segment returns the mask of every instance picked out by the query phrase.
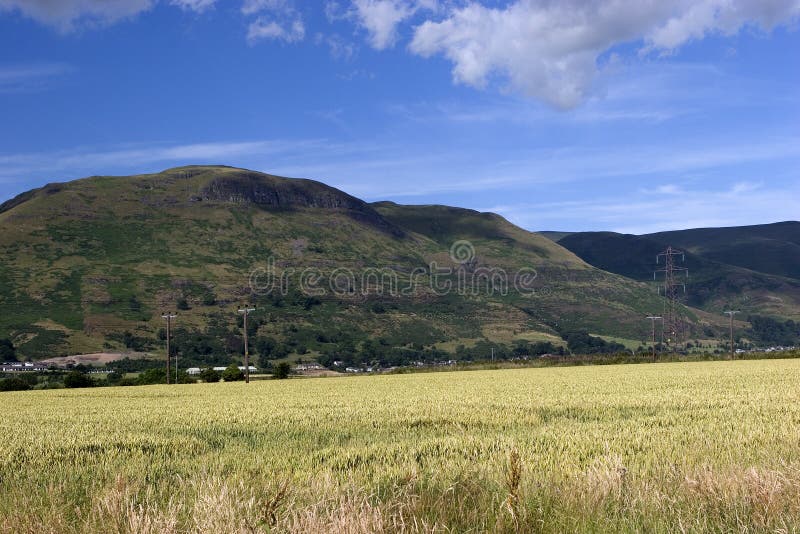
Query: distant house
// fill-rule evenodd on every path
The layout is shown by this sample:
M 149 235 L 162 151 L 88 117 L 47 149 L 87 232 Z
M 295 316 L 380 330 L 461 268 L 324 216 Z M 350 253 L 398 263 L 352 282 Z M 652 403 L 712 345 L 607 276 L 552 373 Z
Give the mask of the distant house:
M 220 372 L 227 370 L 227 366 L 217 366 L 212 368 L 214 369 L 212 370 Z M 251 373 L 258 372 L 257 368 L 251 365 L 250 367 L 249 365 L 249 372 Z M 238 369 L 243 372 L 246 370 L 246 366 L 238 366 Z
M 27 362 L 5 362 L 0 365 L 0 372 L 28 372 L 47 371 L 48 367 L 39 363 Z
M 186 369 L 186 373 L 189 375 L 198 375 L 203 371 L 198 367 L 194 367 Z

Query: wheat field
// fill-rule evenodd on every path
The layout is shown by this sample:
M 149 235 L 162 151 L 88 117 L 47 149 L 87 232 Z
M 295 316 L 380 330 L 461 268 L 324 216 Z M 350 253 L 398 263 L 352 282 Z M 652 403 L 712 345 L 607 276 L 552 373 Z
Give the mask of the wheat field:
M 800 530 L 800 360 L 775 360 L 522 369 L 189 385 L 37 391 L 1 394 L 5 407 L 0 426 L 0 528 L 4 532 L 602 532 L 788 532 Z

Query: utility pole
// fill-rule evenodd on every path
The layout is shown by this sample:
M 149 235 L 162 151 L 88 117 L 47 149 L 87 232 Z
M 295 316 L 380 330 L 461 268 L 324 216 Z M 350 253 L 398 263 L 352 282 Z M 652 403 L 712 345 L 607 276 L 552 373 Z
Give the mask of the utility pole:
M 655 324 L 656 320 L 660 320 L 664 319 L 660 316 L 648 316 L 647 319 L 651 320 L 652 326 L 652 342 L 653 360 L 655 363 L 656 359 L 656 354 L 655 331 Z
M 494 361 L 494 349 L 492 346 L 491 351 L 491 359 L 493 363 Z
M 161 315 L 167 322 L 167 329 L 166 346 L 167 350 L 166 361 L 166 380 L 167 384 L 170 384 L 170 369 L 171 347 L 170 340 L 171 342 L 171 324 L 172 320 L 178 316 L 172 313 L 167 312 Z M 176 379 L 175 381 L 177 385 L 177 355 L 176 358 Z
M 740 312 L 737 310 L 731 310 L 723 312 L 730 317 L 730 359 L 733 360 L 734 358 L 734 352 L 733 329 L 733 318 L 735 314 Z
M 249 308 L 245 306 L 237 311 L 243 314 L 244 340 L 244 352 L 245 358 L 244 362 L 245 368 L 245 382 L 249 383 L 250 378 L 249 367 L 249 359 L 248 336 L 247 321 L 249 313 L 255 311 L 255 308 Z
M 667 249 L 657 255 L 657 265 L 663 256 L 665 261 L 663 269 L 659 269 L 654 272 L 654 281 L 658 272 L 664 272 L 664 281 L 663 285 L 665 300 L 664 304 L 663 325 L 667 334 L 667 346 L 674 349 L 682 342 L 684 326 L 677 287 L 682 286 L 684 294 L 686 290 L 685 283 L 676 280 L 676 274 L 683 272 L 688 279 L 688 268 L 675 266 L 675 258 L 680 255 L 681 261 L 685 260 L 684 252 L 668 246 Z

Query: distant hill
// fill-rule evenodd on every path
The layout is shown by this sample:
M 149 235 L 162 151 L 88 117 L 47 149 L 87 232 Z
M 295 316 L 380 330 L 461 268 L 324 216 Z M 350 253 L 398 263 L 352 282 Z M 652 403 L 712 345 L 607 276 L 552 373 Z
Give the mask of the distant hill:
M 438 205 L 401 205 L 391 202 L 379 202 L 372 205 L 383 217 L 397 226 L 424 236 L 444 247 L 448 247 L 457 240 L 469 239 L 474 245 L 485 243 L 487 249 L 497 252 L 507 248 L 506 262 L 515 263 L 515 252 L 523 250 L 527 253 L 546 260 L 550 264 L 579 269 L 587 269 L 587 264 L 562 247 L 536 233 L 530 232 L 513 225 L 501 216 L 493 213 L 486 213 L 468 209 Z M 518 255 L 522 265 L 531 258 L 527 255 Z
M 498 215 L 442 206 L 402 206 L 390 203 L 370 204 L 316 181 L 284 178 L 231 167 L 189 166 L 152 174 L 123 177 L 97 176 L 32 190 L 0 205 L 0 338 L 12 338 L 20 357 L 38 358 L 121 349 L 163 351 L 162 311 L 178 309 L 176 345 L 185 361 L 214 362 L 241 353 L 241 337 L 235 308 L 242 302 L 252 302 L 258 309 L 250 324 L 254 351 L 265 358 L 357 355 L 364 360 L 399 361 L 487 343 L 546 341 L 563 344 L 559 333 L 579 328 L 597 334 L 644 339 L 648 328 L 641 317 L 662 305 L 651 286 L 591 266 L 570 251 L 540 235 L 516 227 Z M 434 286 L 432 269 L 455 269 L 476 284 L 461 289 L 459 275 L 444 277 L 452 289 Z M 271 292 L 264 291 L 263 276 L 252 276 L 270 265 L 276 277 Z M 522 292 L 514 290 L 515 273 L 527 273 Z M 467 257 L 453 256 L 454 242 Z M 505 290 L 496 277 L 503 274 L 508 282 Z M 705 321 L 691 311 L 694 321 Z M 252 292 L 254 282 L 263 291 Z
M 724 228 L 707 228 L 665 232 L 651 234 L 652 238 L 662 243 L 669 242 L 710 260 L 745 268 L 753 271 L 781 276 L 800 280 L 800 222 L 789 221 L 771 224 Z
M 556 242 L 565 237 L 575 232 L 553 231 L 538 231 L 537 233 L 544 236 L 553 241 Z
M 641 235 L 632 235 L 609 232 L 573 232 L 557 239 L 557 243 L 570 250 L 593 266 L 640 281 L 652 280 L 657 253 L 669 245 L 686 252 L 684 266 L 689 269 L 687 304 L 716 313 L 733 306 L 746 312 L 795 319 L 800 318 L 800 222 L 783 222 L 774 224 L 738 227 L 694 229 Z

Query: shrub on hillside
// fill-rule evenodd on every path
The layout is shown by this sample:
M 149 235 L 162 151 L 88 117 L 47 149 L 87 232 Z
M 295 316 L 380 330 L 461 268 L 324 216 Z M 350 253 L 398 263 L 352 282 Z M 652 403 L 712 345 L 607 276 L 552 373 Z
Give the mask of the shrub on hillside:
M 230 364 L 222 373 L 222 378 L 225 382 L 229 382 L 238 381 L 244 380 L 244 373 L 240 370 L 236 364 Z
M 206 383 L 215 383 L 219 382 L 221 378 L 221 374 L 217 371 L 212 368 L 206 368 L 198 375 L 201 380 Z
M 273 376 L 274 379 L 285 379 L 289 378 L 292 370 L 290 364 L 287 362 L 281 362 L 274 367 Z
M 95 385 L 94 381 L 87 375 L 77 371 L 73 371 L 64 376 L 64 386 L 67 388 L 82 388 L 91 387 Z
M 143 371 L 138 377 L 137 380 L 137 384 L 141 385 L 162 384 L 166 383 L 166 371 L 162 368 L 154 368 Z

